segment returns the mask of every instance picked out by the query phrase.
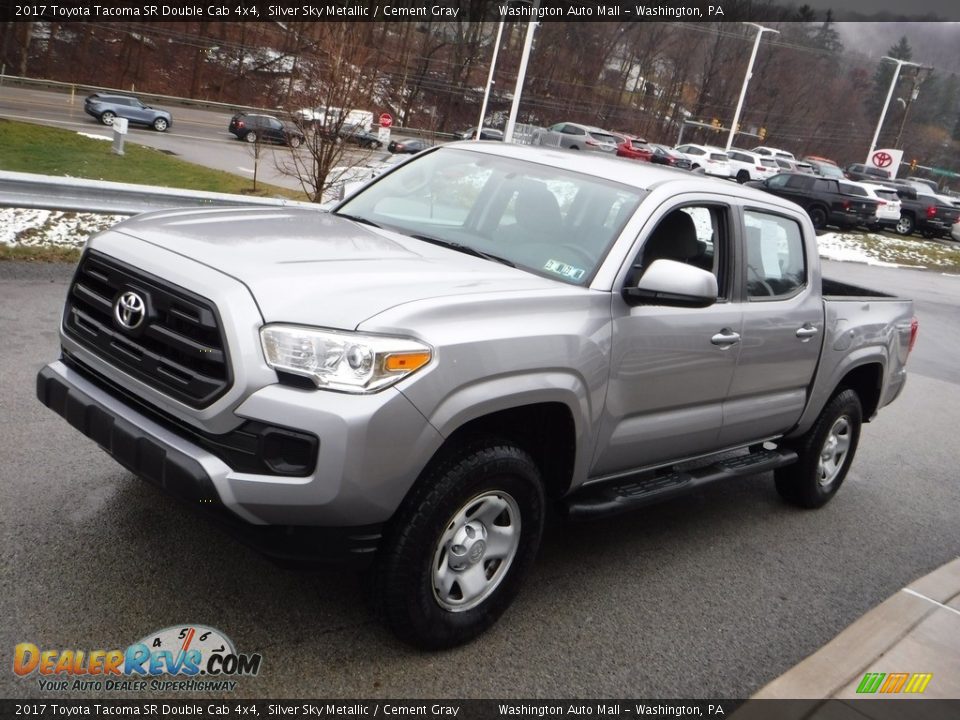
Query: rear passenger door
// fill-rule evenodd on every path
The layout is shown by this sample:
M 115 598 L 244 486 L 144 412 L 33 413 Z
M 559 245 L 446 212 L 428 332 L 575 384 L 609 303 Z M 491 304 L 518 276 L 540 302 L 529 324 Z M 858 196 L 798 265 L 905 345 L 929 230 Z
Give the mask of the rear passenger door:
M 816 258 L 807 257 L 802 224 L 798 217 L 779 210 L 747 206 L 743 209 L 741 232 L 744 249 L 740 278 L 743 296 L 743 327 L 739 358 L 723 413 L 722 444 L 727 446 L 754 441 L 785 432 L 797 422 L 806 404 L 807 393 L 820 356 L 824 321 L 822 299 L 814 271 Z

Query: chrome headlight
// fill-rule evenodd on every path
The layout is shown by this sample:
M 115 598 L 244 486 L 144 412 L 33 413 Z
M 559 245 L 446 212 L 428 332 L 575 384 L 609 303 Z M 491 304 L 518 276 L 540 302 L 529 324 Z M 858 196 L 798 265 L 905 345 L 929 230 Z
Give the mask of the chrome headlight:
M 413 339 L 320 329 L 292 325 L 272 324 L 263 327 L 260 332 L 262 348 L 268 365 L 274 369 L 310 378 L 320 388 L 352 393 L 372 393 L 392 385 L 427 364 L 432 359 L 432 348 Z

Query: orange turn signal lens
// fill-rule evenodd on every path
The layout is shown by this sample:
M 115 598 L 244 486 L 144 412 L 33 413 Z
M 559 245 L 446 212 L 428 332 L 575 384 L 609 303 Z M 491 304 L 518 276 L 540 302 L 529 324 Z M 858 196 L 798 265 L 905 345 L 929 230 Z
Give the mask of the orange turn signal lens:
M 384 368 L 389 371 L 399 371 L 410 372 L 419 368 L 428 363 L 432 355 L 427 352 L 411 352 L 409 353 L 394 353 L 387 356 L 384 361 Z

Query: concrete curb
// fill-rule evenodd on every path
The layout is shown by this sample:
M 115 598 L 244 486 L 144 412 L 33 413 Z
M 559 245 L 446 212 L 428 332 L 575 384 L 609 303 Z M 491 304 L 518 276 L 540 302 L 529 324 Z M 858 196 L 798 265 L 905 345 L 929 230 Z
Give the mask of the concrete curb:
M 861 680 L 867 672 L 898 673 L 933 673 L 933 678 L 922 695 L 883 694 L 886 699 L 897 698 L 951 699 L 960 697 L 960 557 L 914 582 L 860 618 L 822 648 L 758 691 L 753 699 L 847 699 L 872 697 L 855 692 Z

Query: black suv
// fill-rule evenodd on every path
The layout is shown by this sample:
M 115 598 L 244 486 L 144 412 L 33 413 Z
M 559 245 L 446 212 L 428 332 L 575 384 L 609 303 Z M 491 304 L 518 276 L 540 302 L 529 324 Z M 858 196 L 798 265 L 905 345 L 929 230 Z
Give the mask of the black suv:
M 85 97 L 84 111 L 104 124 L 110 126 L 117 117 L 128 119 L 128 123 L 148 126 L 159 132 L 165 131 L 172 126 L 172 116 L 170 112 L 145 105 L 138 99 L 130 96 L 114 95 L 96 93 Z
M 284 123 L 275 117 L 269 115 L 238 113 L 232 117 L 227 130 L 239 139 L 252 143 L 259 142 L 271 142 L 285 144 L 293 148 L 299 147 L 304 142 L 304 136 L 302 132 L 294 127 Z
M 829 224 L 844 228 L 859 226 L 871 227 L 877 223 L 876 212 L 879 203 L 873 200 L 845 193 L 836 179 L 797 173 L 781 173 L 761 182 L 751 181 L 746 184 L 795 202 L 806 210 L 815 228 L 821 230 Z

